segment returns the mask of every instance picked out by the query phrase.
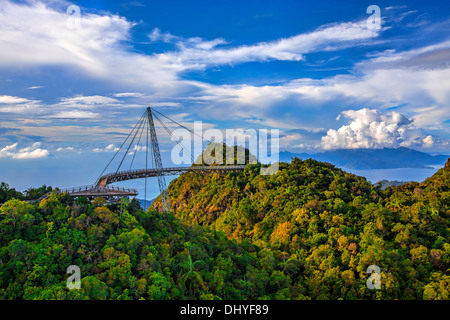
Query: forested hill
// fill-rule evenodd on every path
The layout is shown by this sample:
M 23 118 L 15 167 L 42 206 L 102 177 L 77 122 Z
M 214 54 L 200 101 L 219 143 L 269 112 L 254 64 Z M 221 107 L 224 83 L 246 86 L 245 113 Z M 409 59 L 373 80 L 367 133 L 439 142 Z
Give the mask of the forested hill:
M 449 201 L 450 163 L 422 183 L 408 183 L 394 188 L 378 189 L 364 179 L 340 170 L 329 164 L 311 160 L 294 159 L 291 164 L 281 163 L 279 172 L 272 176 L 260 176 L 258 165 L 248 165 L 244 172 L 225 174 L 184 174 L 170 183 L 169 194 L 174 213 L 160 213 L 152 208 L 144 212 L 136 199 L 117 205 L 107 205 L 100 197 L 91 202 L 82 197 L 75 201 L 66 194 L 53 194 L 38 203 L 31 204 L 16 198 L 14 192 L 4 185 L 0 191 L 5 194 L 5 204 L 0 207 L 0 299 L 449 299 L 450 285 Z M 81 271 L 81 289 L 68 290 L 66 283 L 69 276 L 66 272 L 69 265 L 78 265 Z M 369 290 L 367 267 L 374 264 L 380 268 L 380 289 Z
M 296 158 L 289 164 L 281 162 L 279 172 L 272 176 L 260 176 L 258 165 L 248 165 L 243 173 L 199 175 L 187 173 L 172 181 L 168 189 L 170 200 L 175 216 L 187 222 L 211 227 L 224 232 L 231 239 L 247 239 L 258 246 L 270 250 L 275 255 L 284 255 L 283 275 L 297 279 L 303 288 L 305 296 L 316 298 L 361 298 L 365 289 L 366 270 L 369 265 L 378 265 L 382 271 L 382 289 L 376 295 L 386 298 L 449 298 L 450 286 L 449 264 L 450 260 L 450 191 L 450 165 L 448 160 L 446 166 L 422 183 L 410 182 L 394 188 L 389 187 L 382 191 L 362 178 L 345 172 L 329 164 L 310 159 L 303 161 Z M 297 264 L 300 275 L 291 273 L 288 267 Z M 155 206 L 160 205 L 157 198 Z
M 251 238 L 256 242 L 261 240 L 268 241 L 273 230 L 278 224 L 293 220 L 294 211 L 304 208 L 315 212 L 329 204 L 343 214 L 346 210 L 345 205 L 357 197 L 360 202 L 366 202 L 377 196 L 371 184 L 364 178 L 347 173 L 327 163 L 323 163 L 310 159 L 303 161 L 296 158 L 290 163 L 280 163 L 278 174 L 270 176 L 261 175 L 259 165 L 247 165 L 245 171 L 237 173 L 200 175 L 193 173 L 184 174 L 172 181 L 168 189 L 171 206 L 177 217 L 181 219 L 203 225 L 214 225 L 216 229 L 224 230 L 229 238 Z M 153 206 L 158 207 L 160 203 L 158 198 Z
M 448 203 L 445 197 L 449 187 L 449 164 L 421 183 L 411 182 L 395 187 L 390 186 L 383 190 L 373 185 L 364 178 L 344 171 L 331 164 L 309 159 L 303 161 L 295 157 L 291 163 L 281 163 L 277 174 L 270 176 L 260 175 L 260 165 L 247 165 L 245 171 L 239 173 L 198 175 L 194 173 L 187 173 L 172 181 L 168 189 L 172 209 L 177 217 L 202 225 L 212 225 L 216 229 L 224 231 L 229 238 L 250 238 L 255 242 L 269 243 L 273 232 L 279 224 L 288 223 L 295 224 L 299 217 L 305 215 L 309 218 L 343 216 L 349 224 L 357 224 L 363 217 L 366 207 L 378 206 L 390 211 L 393 216 L 399 211 L 410 211 L 412 207 L 423 204 L 419 212 L 424 215 L 432 212 L 434 208 L 431 204 L 438 200 L 442 202 L 439 208 L 443 218 L 448 218 L 446 211 Z M 153 205 L 157 208 L 161 205 L 158 197 Z M 418 195 L 432 196 L 433 200 Z M 409 193 L 414 192 L 414 197 Z

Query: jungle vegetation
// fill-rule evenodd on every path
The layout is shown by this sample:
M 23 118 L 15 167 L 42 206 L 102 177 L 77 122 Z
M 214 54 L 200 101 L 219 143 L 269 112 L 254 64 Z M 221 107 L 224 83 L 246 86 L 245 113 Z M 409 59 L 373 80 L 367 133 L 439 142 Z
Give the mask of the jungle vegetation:
M 145 213 L 135 198 L 115 205 L 108 204 L 101 198 L 90 201 L 82 197 L 74 200 L 67 194 L 53 193 L 39 202 L 31 203 L 26 201 L 33 191 L 35 197 L 46 193 L 51 186 L 21 193 L 2 183 L 0 192 L 0 254 L 0 299 L 450 299 L 450 163 L 422 183 L 412 182 L 382 189 L 369 183 L 366 179 L 343 171 L 328 163 L 294 158 L 290 164 L 280 163 L 279 171 L 273 175 L 260 175 L 260 164 L 247 164 L 245 171 L 225 174 L 184 174 L 171 182 L 168 189 L 172 212 L 161 212 L 159 198 Z M 78 265 L 81 271 L 81 289 L 68 290 L 66 269 L 71 265 Z M 367 267 L 374 264 L 380 268 L 380 290 L 367 288 Z

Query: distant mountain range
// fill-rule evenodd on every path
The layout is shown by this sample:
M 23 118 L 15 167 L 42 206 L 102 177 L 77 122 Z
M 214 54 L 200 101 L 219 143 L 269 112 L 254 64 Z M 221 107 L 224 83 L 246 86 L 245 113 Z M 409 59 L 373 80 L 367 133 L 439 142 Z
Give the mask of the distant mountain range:
M 140 203 L 141 207 L 146 209 L 150 207 L 153 203 L 156 198 L 151 200 L 137 199 Z
M 400 181 L 396 180 L 392 181 L 389 181 L 385 179 L 378 181 L 375 185 L 381 186 L 379 187 L 383 190 L 387 188 L 388 186 L 393 187 L 401 185 L 405 183 L 405 181 Z
M 444 165 L 449 155 L 433 155 L 407 148 L 401 147 L 399 148 L 367 149 L 341 149 L 326 151 L 314 154 L 300 153 L 293 153 L 286 151 L 281 151 L 279 155 L 282 162 L 290 162 L 292 158 L 297 157 L 305 160 L 311 158 L 319 161 L 328 162 L 339 167 L 355 169 L 378 169 L 401 168 L 424 168 L 428 166 L 439 165 Z

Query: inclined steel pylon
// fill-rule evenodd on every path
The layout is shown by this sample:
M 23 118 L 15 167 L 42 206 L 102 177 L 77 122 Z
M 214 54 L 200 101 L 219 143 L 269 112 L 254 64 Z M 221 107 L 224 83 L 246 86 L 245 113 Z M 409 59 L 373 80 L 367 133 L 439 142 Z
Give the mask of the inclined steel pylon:
M 155 168 L 157 172 L 158 183 L 161 195 L 161 203 L 164 211 L 170 212 L 170 206 L 168 194 L 163 169 L 161 157 L 155 128 L 152 113 L 152 109 L 149 107 L 147 107 L 147 114 L 149 125 L 152 149 L 154 157 L 155 164 Z
M 219 166 L 203 166 L 175 167 L 167 168 L 163 167 L 154 122 L 154 118 L 159 121 L 163 128 L 167 131 L 174 141 L 178 143 L 184 152 L 190 153 L 173 134 L 171 130 L 159 119 L 158 114 L 179 126 L 189 131 L 195 135 L 196 133 L 148 106 L 145 111 L 121 145 L 101 173 L 93 186 L 89 186 L 78 187 L 73 190 L 67 192 L 75 197 L 82 196 L 86 196 L 91 198 L 100 196 L 107 197 L 134 196 L 138 194 L 136 190 L 122 190 L 123 188 L 107 186 L 114 182 L 124 181 L 143 178 L 146 179 L 145 184 L 145 201 L 147 194 L 147 177 L 157 177 L 161 196 L 161 206 L 164 211 L 170 211 L 170 206 L 167 187 L 165 180 L 165 176 L 179 174 L 186 172 L 236 172 L 245 170 L 245 165 Z M 144 133 L 146 142 L 145 169 L 131 170 L 139 144 Z M 113 161 L 122 149 L 125 150 L 124 154 L 117 169 L 113 173 L 104 174 Z M 131 163 L 128 170 L 119 171 L 124 162 L 127 155 L 133 155 Z M 149 141 L 151 144 L 151 163 L 156 165 L 148 168 Z M 138 136 L 139 137 L 135 146 L 136 149 L 131 149 L 135 140 Z M 131 139 L 127 147 L 124 147 L 129 139 Z M 191 156 L 193 162 L 194 162 L 192 154 Z

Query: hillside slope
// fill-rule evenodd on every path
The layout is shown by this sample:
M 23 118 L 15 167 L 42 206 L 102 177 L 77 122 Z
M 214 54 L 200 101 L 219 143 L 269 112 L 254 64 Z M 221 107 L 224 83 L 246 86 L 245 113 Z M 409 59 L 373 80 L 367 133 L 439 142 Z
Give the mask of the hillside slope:
M 109 206 L 100 197 L 91 202 L 83 198 L 74 201 L 66 194 L 54 194 L 38 203 L 32 204 L 12 198 L 0 207 L 0 299 L 449 299 L 450 285 L 450 224 L 450 161 L 432 177 L 421 183 L 407 183 L 394 188 L 378 189 L 363 179 L 319 161 L 294 159 L 291 164 L 282 163 L 279 172 L 272 176 L 260 176 L 258 165 L 248 165 L 245 172 L 225 174 L 183 175 L 169 185 L 169 194 L 175 213 L 159 213 L 153 209 L 143 212 L 137 200 Z M 66 268 L 75 264 L 81 269 L 81 290 L 68 290 Z M 380 288 L 372 290 L 367 287 L 367 268 L 373 264 L 380 268 Z
M 272 299 L 298 296 L 299 292 L 291 278 L 280 276 L 279 272 L 265 266 L 266 259 L 272 260 L 276 266 L 281 262 L 281 258 L 248 242 L 237 243 L 229 240 L 221 233 L 197 226 L 187 225 L 169 213 L 160 214 L 153 210 L 142 212 L 137 201 L 116 206 L 107 206 L 99 197 L 91 203 L 82 197 L 75 202 L 67 195 L 53 194 L 48 198 L 35 205 L 15 199 L 10 200 L 0 207 L 0 300 L 11 299 L 69 299 L 125 300 L 138 299 Z M 70 265 L 79 266 L 81 273 L 81 289 L 69 290 L 65 284 L 70 275 L 65 272 Z
M 450 290 L 450 278 L 448 274 L 450 265 L 449 221 L 450 215 L 450 165 L 446 166 L 421 184 L 413 182 L 381 190 L 373 186 L 364 179 L 337 169 L 332 165 L 309 159 L 304 161 L 296 158 L 290 164 L 282 163 L 279 172 L 272 176 L 261 176 L 257 165 L 248 165 L 244 173 L 200 175 L 184 174 L 170 183 L 169 196 L 175 216 L 187 222 L 211 227 L 224 232 L 231 239 L 248 239 L 258 246 L 286 253 L 286 263 L 299 263 L 306 295 L 316 298 L 364 298 L 366 290 L 367 268 L 370 264 L 379 266 L 382 273 L 382 290 L 376 292 L 377 297 L 388 298 L 413 299 L 448 297 Z M 154 205 L 158 207 L 158 199 Z

